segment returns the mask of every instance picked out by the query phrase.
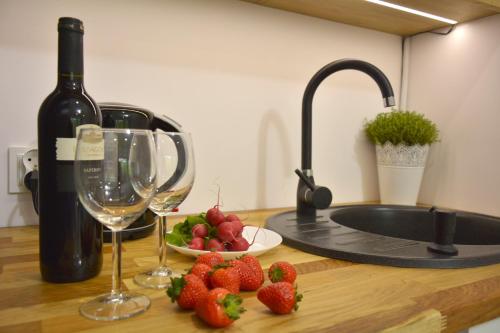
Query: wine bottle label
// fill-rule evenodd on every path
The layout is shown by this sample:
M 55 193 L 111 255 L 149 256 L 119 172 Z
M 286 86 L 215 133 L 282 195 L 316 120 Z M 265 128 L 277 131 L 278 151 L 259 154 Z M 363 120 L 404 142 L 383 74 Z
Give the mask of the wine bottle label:
M 75 157 L 76 139 L 77 138 L 57 138 L 56 141 L 56 159 L 59 161 L 74 161 Z
M 78 159 L 81 160 L 104 160 L 104 145 L 101 131 L 95 131 L 88 135 L 80 142 L 81 146 Z M 56 141 L 56 159 L 59 161 L 75 161 L 76 149 L 77 138 L 57 138 Z M 100 129 L 99 125 L 91 124 L 87 124 L 76 127 L 76 135 L 77 137 L 81 129 L 91 128 Z

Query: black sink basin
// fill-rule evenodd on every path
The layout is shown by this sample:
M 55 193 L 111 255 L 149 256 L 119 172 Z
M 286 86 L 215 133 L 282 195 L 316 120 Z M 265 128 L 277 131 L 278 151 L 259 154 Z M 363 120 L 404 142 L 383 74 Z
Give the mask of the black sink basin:
M 433 242 L 434 233 L 433 216 L 427 208 L 423 208 L 400 206 L 371 206 L 351 206 L 334 208 L 329 217 L 337 223 L 344 226 L 363 231 L 381 235 L 425 242 Z M 456 231 L 454 239 L 454 244 L 481 245 L 500 245 L 500 219 L 494 217 L 483 215 L 457 211 L 457 218 Z
M 318 255 L 358 262 L 406 267 L 452 268 L 481 266 L 500 262 L 500 218 L 467 212 L 456 211 L 456 229 L 454 243 L 458 251 L 457 255 L 438 254 L 428 250 L 428 245 L 434 241 L 434 233 L 433 214 L 426 208 L 383 205 L 351 205 L 319 210 L 315 219 L 298 219 L 295 210 L 276 215 L 268 219 L 266 227 L 282 235 L 285 244 Z

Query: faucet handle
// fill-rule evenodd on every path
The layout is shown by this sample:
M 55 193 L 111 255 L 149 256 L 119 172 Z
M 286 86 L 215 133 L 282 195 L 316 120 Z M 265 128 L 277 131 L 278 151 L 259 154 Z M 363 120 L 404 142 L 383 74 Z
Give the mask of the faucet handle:
M 311 191 L 314 191 L 316 187 L 314 183 L 305 175 L 304 174 L 301 170 L 297 169 L 295 169 L 295 172 L 299 177 L 307 186 Z
M 318 209 L 325 209 L 329 207 L 332 201 L 332 194 L 330 190 L 326 187 L 320 186 L 316 186 L 311 179 L 306 176 L 301 170 L 297 169 L 296 168 L 295 172 L 308 188 L 304 194 L 305 203 L 306 202 Z

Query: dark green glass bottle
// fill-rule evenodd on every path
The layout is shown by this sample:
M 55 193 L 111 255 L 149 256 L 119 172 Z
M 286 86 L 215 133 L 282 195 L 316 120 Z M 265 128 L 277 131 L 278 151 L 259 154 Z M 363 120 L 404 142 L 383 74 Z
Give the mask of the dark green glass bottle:
M 77 130 L 81 126 L 101 126 L 102 117 L 98 106 L 85 90 L 83 83 L 83 22 L 74 18 L 64 17 L 59 19 L 58 28 L 59 35 L 58 50 L 58 81 L 55 90 L 45 99 L 40 108 L 38 116 L 39 189 L 39 222 L 40 268 L 43 279 L 50 282 L 71 282 L 84 280 L 95 276 L 100 272 L 102 264 L 102 225 L 89 214 L 80 203 L 74 186 L 74 161 Z

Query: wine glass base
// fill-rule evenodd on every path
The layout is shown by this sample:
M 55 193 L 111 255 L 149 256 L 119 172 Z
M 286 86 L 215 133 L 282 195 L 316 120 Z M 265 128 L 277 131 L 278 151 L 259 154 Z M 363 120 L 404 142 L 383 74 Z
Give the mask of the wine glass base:
M 151 303 L 149 298 L 147 296 L 140 294 L 128 292 L 122 292 L 118 294 L 108 294 L 102 295 L 80 306 L 80 313 L 85 317 L 94 320 L 110 321 L 128 318 L 144 312 L 149 308 Z
M 175 271 L 168 267 L 158 267 L 152 270 L 138 274 L 134 277 L 134 282 L 139 285 L 143 287 L 155 289 L 161 289 L 168 288 L 171 284 L 171 278 L 180 277 L 183 273 Z

